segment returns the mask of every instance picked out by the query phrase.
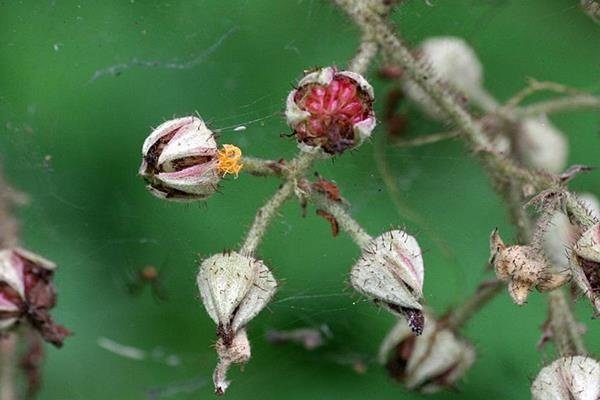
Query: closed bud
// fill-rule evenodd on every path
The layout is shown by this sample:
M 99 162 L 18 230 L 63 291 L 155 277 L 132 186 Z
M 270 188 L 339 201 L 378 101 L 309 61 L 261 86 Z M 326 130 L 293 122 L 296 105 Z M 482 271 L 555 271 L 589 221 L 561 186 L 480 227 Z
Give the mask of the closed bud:
M 425 327 L 421 336 L 415 336 L 403 322 L 398 322 L 382 342 L 379 353 L 379 362 L 385 365 L 391 377 L 403 383 L 408 389 L 426 393 L 431 393 L 448 388 L 454 388 L 457 382 L 471 366 L 475 359 L 475 351 L 472 345 L 463 339 L 457 336 L 455 332 L 445 327 L 427 312 L 425 312 Z
M 561 269 L 569 269 L 569 264 L 568 249 L 573 248 L 576 242 L 582 233 L 579 227 L 570 223 L 569 219 L 564 213 L 557 211 L 553 216 L 549 227 L 544 236 L 544 251 L 554 265 Z M 579 201 L 584 205 L 592 217 L 600 219 L 600 203 L 594 195 L 588 193 L 584 193 L 578 196 Z
M 596 23 L 600 24 L 600 0 L 580 0 L 580 5 L 583 11 Z
M 570 262 L 571 271 L 575 283 L 591 302 L 595 309 L 596 315 L 600 315 L 600 223 L 596 223 L 583 232 L 573 247 Z
M 49 310 L 54 307 L 56 300 L 56 295 L 52 281 L 53 272 L 56 268 L 55 264 L 35 254 L 20 248 L 0 250 L 0 333 L 11 328 L 18 323 L 29 323 L 34 329 L 38 330 L 43 338 L 56 346 L 61 347 L 64 338 L 71 333 L 62 326 L 54 324 L 49 314 Z
M 541 370 L 534 381 L 531 387 L 531 391 L 533 400 L 596 400 L 600 397 L 600 363 L 592 358 L 581 356 L 561 357 Z
M 201 297 L 208 314 L 218 326 L 219 335 L 227 344 L 239 329 L 243 327 L 266 306 L 276 291 L 277 283 L 267 266 L 260 260 L 233 252 L 226 252 L 221 254 L 213 255 L 201 263 L 197 278 L 197 282 Z
M 541 291 L 545 291 L 553 289 L 562 285 L 568 280 L 569 276 L 551 272 L 548 263 L 541 251 L 529 245 L 520 245 L 506 246 L 502 240 L 497 230 L 494 230 L 491 235 L 490 242 L 491 257 L 490 262 L 493 266 L 498 278 L 508 282 L 508 291 L 515 303 L 521 305 L 526 302 L 529 292 L 535 288 Z
M 270 300 L 276 291 L 277 284 L 271 272 L 263 262 L 252 257 L 247 257 L 235 252 L 226 252 L 221 254 L 214 255 L 202 261 L 197 278 L 197 282 L 202 300 L 208 314 L 217 325 L 217 332 L 218 338 L 216 346 L 219 361 L 213 375 L 216 394 L 223 394 L 229 384 L 226 378 L 227 371 L 232 364 L 246 363 L 250 357 L 250 346 L 245 329 L 246 324 L 258 314 Z
M 533 118 L 527 118 L 522 121 L 517 142 L 517 150 L 527 165 L 534 168 L 546 170 L 553 173 L 558 173 L 563 171 L 566 165 L 568 156 L 568 142 L 563 133 L 553 126 L 545 115 Z
M 206 199 L 216 191 L 222 175 L 226 173 L 238 173 L 241 168 L 239 162 L 241 158 L 241 152 L 237 147 L 230 145 L 225 145 L 223 151 L 219 151 L 213 134 L 201 119 L 194 116 L 189 116 L 164 122 L 147 137 L 142 148 L 142 163 L 138 173 L 147 181 L 150 192 L 159 198 L 177 201 L 190 201 Z
M 285 114 L 288 124 L 293 130 L 301 150 L 310 152 L 322 150 L 326 153 L 331 155 L 340 154 L 361 144 L 363 140 L 370 136 L 376 124 L 373 108 L 374 92 L 372 86 L 359 74 L 348 71 L 339 71 L 334 67 L 326 67 L 306 74 L 299 82 L 297 88 L 291 91 L 287 98 Z
M 421 250 L 415 238 L 400 230 L 394 230 L 385 233 L 374 239 L 365 246 L 359 259 L 351 270 L 351 284 L 358 291 L 369 297 L 393 313 L 405 317 L 412 331 L 419 335 L 423 329 L 423 320 L 421 300 L 424 275 L 424 268 Z
M 432 37 L 422 42 L 417 49 L 417 56 L 430 70 L 433 75 L 432 79 L 439 79 L 451 90 L 466 95 L 468 100 L 472 100 L 480 104 L 482 108 L 487 109 L 495 106 L 495 101 L 488 96 L 482 88 L 483 68 L 473 49 L 461 38 L 446 36 L 448 37 Z M 421 106 L 424 111 L 431 117 L 437 119 L 443 119 L 444 114 L 435 103 L 414 81 L 408 80 L 403 87 L 405 92 L 409 98 Z

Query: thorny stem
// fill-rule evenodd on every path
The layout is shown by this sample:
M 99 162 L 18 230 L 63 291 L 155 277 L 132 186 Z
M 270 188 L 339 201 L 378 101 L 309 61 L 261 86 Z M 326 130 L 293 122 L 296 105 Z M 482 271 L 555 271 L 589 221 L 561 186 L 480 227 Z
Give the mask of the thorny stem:
M 16 374 L 15 368 L 17 362 L 16 357 L 18 341 L 17 333 L 11 332 L 0 338 L 0 400 L 17 400 L 16 387 L 15 388 Z
M 498 279 L 494 279 L 488 281 L 482 282 L 477 288 L 474 294 L 462 303 L 453 309 L 444 319 L 447 326 L 455 330 L 459 329 L 474 315 L 499 293 L 504 286 L 504 282 Z
M 249 256 L 253 255 L 261 241 L 271 221 L 285 201 L 291 197 L 297 185 L 298 178 L 302 177 L 310 167 L 317 156 L 316 153 L 302 152 L 291 162 L 289 173 L 286 177 L 286 181 L 275 193 L 258 211 L 250 229 L 240 250 L 241 254 Z
M 326 196 L 313 192 L 308 195 L 308 200 L 314 202 L 318 207 L 323 209 L 332 214 L 337 221 L 339 225 L 353 240 L 361 249 L 368 245 L 372 238 L 352 216 L 348 212 L 342 205 L 326 198 Z
M 579 332 L 577 325 L 572 312 L 563 292 L 560 288 L 548 293 L 548 300 L 550 312 L 550 317 L 549 321 L 552 334 L 552 339 L 560 356 L 586 355 L 587 353 Z

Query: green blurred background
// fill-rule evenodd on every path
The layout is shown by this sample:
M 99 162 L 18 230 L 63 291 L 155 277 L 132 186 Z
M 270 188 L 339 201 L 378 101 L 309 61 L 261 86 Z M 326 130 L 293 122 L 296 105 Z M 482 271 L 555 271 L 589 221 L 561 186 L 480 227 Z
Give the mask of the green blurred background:
M 150 196 L 137 176 L 141 144 L 150 129 L 165 119 L 197 112 L 215 129 L 223 128 L 221 140 L 242 146 L 246 154 L 268 158 L 293 157 L 296 144 L 279 134 L 288 132 L 281 115 L 285 96 L 304 68 L 333 64 L 343 66 L 357 46 L 358 32 L 329 2 L 316 0 L 154 1 L 115 1 L 30 0 L 0 2 L 0 152 L 9 181 L 31 197 L 31 204 L 21 210 L 24 245 L 58 263 L 59 306 L 53 315 L 76 333 L 60 351 L 49 347 L 40 399 L 146 399 L 150 389 L 162 388 L 160 399 L 212 398 L 214 326 L 199 303 L 195 285 L 196 259 L 238 245 L 256 210 L 278 186 L 278 180 L 244 175 L 223 183 L 222 192 L 203 204 L 168 204 Z M 351 292 L 346 275 L 359 251 L 345 234 L 332 240 L 328 225 L 310 210 L 304 219 L 296 202 L 290 202 L 271 228 L 259 252 L 282 283 L 274 302 L 249 327 L 254 356 L 243 372 L 234 369 L 228 399 L 307 399 L 418 398 L 395 383 L 374 363 L 360 376 L 347 363 L 352 357 L 373 355 L 394 319 Z M 392 204 L 375 166 L 373 142 L 335 160 L 317 163 L 315 170 L 338 183 L 355 216 L 372 235 L 396 226 L 405 226 L 418 237 L 425 251 L 427 303 L 439 313 L 465 298 L 486 275 L 484 264 L 488 257 L 488 233 L 497 225 L 508 239 L 514 235 L 501 204 L 477 164 L 458 142 L 449 142 L 416 149 L 386 151 L 405 202 L 425 219 L 432 230 L 410 223 Z M 596 93 L 600 91 L 600 29 L 578 9 L 576 0 L 429 0 L 410 0 L 393 15 L 408 42 L 415 44 L 430 35 L 458 35 L 473 45 L 485 66 L 487 88 L 503 101 L 524 86 L 526 77 L 556 81 Z M 552 346 L 540 353 L 534 348 L 547 312 L 542 296 L 535 292 L 526 306 L 515 307 L 504 293 L 472 320 L 464 332 L 478 347 L 478 361 L 456 392 L 439 393 L 431 398 L 496 399 L 528 399 L 530 382 L 542 365 L 553 358 Z M 572 163 L 597 163 L 599 147 L 599 114 L 575 113 L 551 118 L 570 137 Z M 311 353 L 295 346 L 273 346 L 264 341 L 265 330 L 318 327 L 325 324 L 333 334 L 325 347 Z M 127 276 L 148 263 L 161 267 L 169 301 L 156 302 L 148 290 L 136 298 L 125 290 Z M 97 345 L 100 337 L 145 350 L 148 357 L 140 361 L 117 356 Z M 588 324 L 587 342 L 592 351 L 600 351 L 600 323 L 590 321 L 591 309 L 581 301 L 577 313 Z M 411 108 L 410 135 L 419 135 L 443 129 Z M 600 195 L 597 173 L 576 180 L 573 187 Z M 380 99 L 390 86 L 370 75 Z M 452 249 L 453 257 L 445 255 L 433 238 L 439 238 Z M 372 140 L 379 141 L 385 132 L 380 125 Z M 247 125 L 244 132 L 232 132 L 236 125 Z

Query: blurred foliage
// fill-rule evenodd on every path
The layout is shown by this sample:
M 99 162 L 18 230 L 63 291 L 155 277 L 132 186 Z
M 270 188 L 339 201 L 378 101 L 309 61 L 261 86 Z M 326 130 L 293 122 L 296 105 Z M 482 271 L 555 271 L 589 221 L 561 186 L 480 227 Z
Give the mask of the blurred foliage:
M 211 397 L 215 329 L 199 302 L 195 284 L 196 260 L 200 257 L 238 245 L 257 208 L 279 186 L 277 180 L 244 175 L 223 183 L 222 192 L 203 204 L 169 204 L 149 196 L 137 175 L 142 139 L 164 119 L 197 112 L 215 129 L 222 129 L 222 140 L 240 145 L 247 154 L 268 158 L 292 157 L 296 150 L 293 141 L 279 135 L 288 132 L 281 113 L 285 96 L 303 69 L 319 65 L 344 65 L 357 46 L 358 32 L 329 2 L 316 0 L 76 1 L 0 0 L 0 152 L 9 180 L 31 196 L 31 204 L 21 210 L 25 246 L 58 262 L 59 305 L 55 318 L 75 332 L 62 350 L 48 349 L 41 399 L 145 399 L 150 388 L 168 388 L 163 398 L 190 399 Z M 357 375 L 346 361 L 354 355 L 372 356 L 394 319 L 351 292 L 346 275 L 359 251 L 345 235 L 332 239 L 328 225 L 310 210 L 304 219 L 296 202 L 289 202 L 269 232 L 259 252 L 282 282 L 276 300 L 249 326 L 254 356 L 243 372 L 236 369 L 228 398 L 297 399 L 419 398 L 388 379 L 381 367 L 370 364 L 366 374 Z M 467 296 L 482 278 L 490 275 L 484 268 L 488 255 L 488 233 L 497 225 L 508 238 L 512 231 L 503 208 L 477 164 L 457 141 L 415 149 L 386 151 L 405 202 L 431 225 L 435 234 L 407 221 L 393 206 L 375 166 L 372 142 L 333 161 L 320 161 L 314 169 L 339 184 L 356 218 L 373 235 L 395 226 L 408 226 L 426 249 L 426 302 L 439 313 Z M 555 81 L 597 93 L 600 89 L 600 29 L 578 9 L 576 0 L 429 0 L 409 0 L 393 16 L 410 44 L 432 35 L 460 35 L 473 45 L 485 66 L 487 88 L 503 101 L 524 86 L 527 77 Z M 529 383 L 541 366 L 554 357 L 551 346 L 541 353 L 534 348 L 547 312 L 542 294 L 533 294 L 525 307 L 515 307 L 504 293 L 470 323 L 465 332 L 477 345 L 478 361 L 459 388 L 461 399 L 529 398 Z M 598 159 L 598 114 L 577 113 L 553 117 L 553 121 L 570 136 L 572 162 L 594 164 Z M 285 329 L 326 324 L 333 334 L 326 347 L 310 353 L 294 346 L 273 347 L 263 339 L 268 328 Z M 161 268 L 169 301 L 156 302 L 149 290 L 134 298 L 126 289 L 127 278 L 148 263 Z M 98 346 L 99 337 L 147 350 L 147 357 L 140 361 L 120 357 Z M 424 134 L 442 129 L 411 108 L 410 135 Z M 573 182 L 576 189 L 600 193 L 597 172 Z M 592 351 L 600 350 L 600 326 L 591 320 L 586 340 Z M 431 238 L 438 236 L 452 249 L 453 257 L 448 257 Z M 577 314 L 587 323 L 592 310 L 582 301 Z M 390 86 L 371 75 L 380 97 Z M 439 393 L 433 399 L 456 398 L 458 393 Z M 385 131 L 380 125 L 372 140 L 380 140 Z M 246 131 L 232 132 L 236 125 L 248 126 Z

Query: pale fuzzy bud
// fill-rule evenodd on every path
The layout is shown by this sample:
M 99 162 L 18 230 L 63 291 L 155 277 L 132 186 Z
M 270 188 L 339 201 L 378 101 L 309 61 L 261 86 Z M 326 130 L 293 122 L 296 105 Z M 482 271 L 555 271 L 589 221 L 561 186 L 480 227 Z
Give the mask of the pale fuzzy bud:
M 277 283 L 270 271 L 262 261 L 233 252 L 214 255 L 202 261 L 197 278 L 197 282 L 201 297 L 208 314 L 218 326 L 219 336 L 228 344 L 238 330 L 242 328 L 264 308 L 276 291 Z
M 576 241 L 579 233 L 579 228 L 570 223 L 568 218 L 564 213 L 557 211 L 553 216 L 549 227 L 544 236 L 544 251 L 549 258 L 553 265 L 560 269 L 569 269 L 569 264 L 568 249 L 572 248 Z M 600 203 L 594 195 L 587 193 L 583 193 L 577 197 L 582 202 L 593 217 L 600 219 Z
M 568 279 L 568 275 L 564 275 L 553 273 L 549 267 L 548 263 L 541 251 L 529 245 L 520 245 L 506 246 L 502 240 L 497 230 L 494 230 L 490 237 L 490 247 L 491 255 L 490 262 L 494 267 L 496 274 L 498 278 L 508 282 L 508 291 L 515 303 L 521 305 L 526 302 L 529 292 L 534 288 L 543 291 L 551 290 L 565 283 Z
M 227 374 L 229 367 L 233 364 L 244 364 L 251 358 L 251 347 L 245 329 L 240 329 L 235 335 L 230 343 L 226 344 L 222 338 L 219 338 L 215 346 L 219 359 L 218 363 L 213 373 L 213 381 L 215 389 L 215 393 L 218 395 L 223 395 L 230 383 L 227 379 Z
M 27 322 L 35 329 L 39 331 L 43 338 L 56 346 L 61 346 L 64 338 L 71 333 L 62 326 L 54 324 L 49 314 L 49 310 L 55 306 L 56 296 L 52 282 L 52 278 L 56 265 L 50 261 L 38 255 L 21 248 L 12 248 L 0 250 L 0 332 L 9 329 L 18 322 Z
M 150 192 L 156 196 L 168 200 L 183 201 L 204 200 L 216 191 L 220 178 L 218 168 L 217 145 L 213 134 L 201 119 L 194 116 L 190 116 L 167 121 L 156 128 L 145 140 L 142 149 L 143 160 L 138 173 L 147 181 Z
M 550 123 L 549 119 L 544 115 L 533 118 L 527 118 L 522 121 L 518 139 L 516 142 L 518 151 L 526 164 L 531 167 L 539 169 L 543 169 L 553 173 L 558 173 L 563 171 L 567 164 L 568 152 L 568 142 L 564 134 Z
M 592 358 L 581 356 L 572 356 L 570 357 L 563 357 L 553 362 L 541 370 L 534 381 L 531 387 L 531 391 L 533 400 L 596 400 L 600 398 L 600 363 Z
M 600 0 L 580 0 L 580 5 L 583 11 L 596 23 L 600 24 Z
M 346 150 L 356 147 L 364 140 L 370 136 L 376 124 L 373 108 L 374 92 L 372 86 L 359 74 L 349 71 L 339 71 L 334 67 L 326 67 L 306 74 L 299 82 L 297 88 L 291 91 L 287 98 L 285 113 L 288 125 L 293 129 L 300 149 L 308 152 L 323 151 L 329 155 L 340 154 Z
M 583 259 L 591 261 L 596 263 L 600 263 L 600 223 L 596 223 L 585 231 L 578 240 L 574 248 L 576 255 Z
M 419 59 L 428 66 L 433 74 L 432 78 L 440 80 L 452 90 L 462 93 L 469 99 L 480 103 L 483 108 L 491 108 L 495 106 L 495 101 L 488 96 L 482 88 L 483 68 L 473 49 L 462 38 L 446 36 L 447 37 L 432 37 L 422 42 L 417 49 Z M 444 114 L 435 103 L 414 81 L 409 80 L 404 83 L 403 88 L 408 97 L 416 103 L 420 105 L 425 112 L 434 119 L 443 119 Z
M 399 321 L 383 340 L 379 353 L 379 363 L 384 364 L 393 378 L 405 384 L 408 389 L 426 393 L 431 393 L 448 388 L 453 388 L 471 366 L 475 359 L 475 351 L 472 345 L 441 324 L 427 312 L 425 312 L 425 327 L 421 336 L 415 336 L 403 322 Z
M 395 314 L 404 316 L 415 333 L 420 334 L 423 328 L 423 321 L 421 300 L 424 275 L 424 268 L 421 250 L 415 238 L 400 230 L 394 230 L 385 233 L 372 240 L 363 249 L 361 256 L 352 269 L 350 278 L 353 287 L 358 291 L 369 297 Z

